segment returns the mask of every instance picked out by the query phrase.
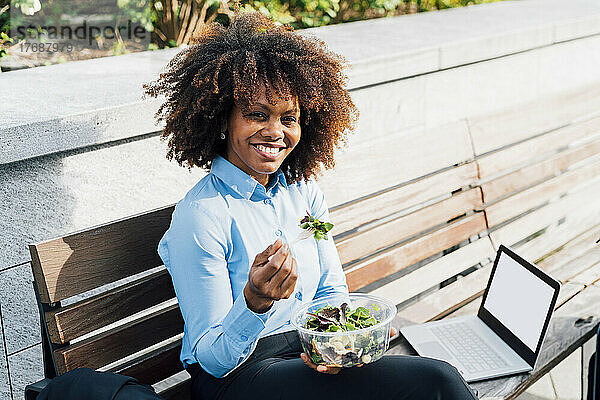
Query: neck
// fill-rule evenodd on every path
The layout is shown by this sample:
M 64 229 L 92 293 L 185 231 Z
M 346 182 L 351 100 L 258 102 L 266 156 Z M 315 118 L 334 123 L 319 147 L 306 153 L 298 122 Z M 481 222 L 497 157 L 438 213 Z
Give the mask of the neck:
M 259 176 L 253 175 L 255 174 L 250 174 L 250 176 L 260 184 L 265 187 L 268 185 L 270 177 L 270 175 L 258 174 L 257 175 Z
M 265 187 L 267 186 L 270 178 L 270 174 L 262 174 L 255 171 L 250 168 L 238 157 L 236 153 L 228 149 L 226 156 L 224 158 L 244 172 L 250 176 L 260 184 Z

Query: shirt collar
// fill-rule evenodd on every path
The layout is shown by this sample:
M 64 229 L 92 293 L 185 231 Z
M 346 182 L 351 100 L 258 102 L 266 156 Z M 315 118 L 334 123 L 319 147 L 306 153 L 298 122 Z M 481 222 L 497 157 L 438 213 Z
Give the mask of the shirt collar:
M 227 185 L 244 197 L 249 200 L 259 184 L 256 180 L 220 155 L 213 160 L 210 172 L 216 176 Z M 279 168 L 275 173 L 277 181 L 287 188 L 287 184 L 284 173 Z
M 284 173 L 280 170 L 282 169 L 279 169 L 274 173 L 276 178 L 276 182 L 278 182 L 284 186 L 286 188 L 288 187 L 286 179 Z

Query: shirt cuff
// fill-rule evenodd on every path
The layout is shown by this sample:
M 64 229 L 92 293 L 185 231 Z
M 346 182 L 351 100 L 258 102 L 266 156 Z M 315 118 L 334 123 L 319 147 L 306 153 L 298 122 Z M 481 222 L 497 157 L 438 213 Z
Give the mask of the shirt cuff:
M 259 314 L 254 312 L 247 307 L 243 291 L 234 302 L 232 307 L 224 319 L 222 324 L 224 333 L 231 338 L 233 343 L 239 344 L 241 349 L 247 348 L 249 344 L 255 341 L 260 333 L 264 328 L 266 322 L 273 310 L 273 306 L 265 313 Z

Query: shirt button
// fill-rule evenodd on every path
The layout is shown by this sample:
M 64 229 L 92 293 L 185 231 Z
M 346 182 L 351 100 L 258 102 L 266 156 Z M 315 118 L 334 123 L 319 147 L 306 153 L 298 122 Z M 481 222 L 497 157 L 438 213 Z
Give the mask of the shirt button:
M 272 202 L 271 199 L 266 199 L 265 198 L 264 203 L 269 205 L 273 203 Z
M 276 236 L 280 236 L 282 235 L 282 231 L 281 230 L 277 230 L 275 233 Z
M 242 341 L 247 341 L 248 340 L 247 336 L 242 335 L 240 338 Z
M 302 299 L 302 294 L 301 292 L 297 292 L 295 296 L 296 299 L 301 301 Z

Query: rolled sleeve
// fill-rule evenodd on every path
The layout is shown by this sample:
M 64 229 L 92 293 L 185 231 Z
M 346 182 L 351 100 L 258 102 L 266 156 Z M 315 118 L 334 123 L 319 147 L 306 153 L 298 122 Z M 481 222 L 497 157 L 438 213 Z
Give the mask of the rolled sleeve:
M 248 308 L 242 292 L 234 302 L 232 307 L 226 316 L 223 320 L 223 332 L 231 339 L 232 343 L 240 345 L 238 349 L 240 353 L 246 350 L 248 342 L 254 342 L 265 327 L 265 323 L 272 311 L 272 309 L 264 313 L 260 314 L 254 312 Z

